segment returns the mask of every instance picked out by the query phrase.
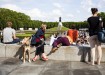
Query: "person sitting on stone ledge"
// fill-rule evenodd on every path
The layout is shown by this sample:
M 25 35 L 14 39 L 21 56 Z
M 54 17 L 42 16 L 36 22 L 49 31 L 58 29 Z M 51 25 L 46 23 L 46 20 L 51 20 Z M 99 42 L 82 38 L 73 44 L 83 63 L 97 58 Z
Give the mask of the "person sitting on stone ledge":
M 20 39 L 16 37 L 16 33 L 15 29 L 12 28 L 12 22 L 10 21 L 7 22 L 7 27 L 3 29 L 3 43 L 6 44 L 12 44 L 20 42 Z
M 73 25 L 72 29 L 68 30 L 67 35 L 63 37 L 58 37 L 57 40 L 56 40 L 53 42 L 51 52 L 50 50 L 49 54 L 46 55 L 48 56 L 53 53 L 57 50 L 58 50 L 58 49 L 61 45 L 64 46 L 70 46 L 70 44 L 73 44 L 74 40 L 75 42 L 78 36 L 78 34 L 77 30 L 74 30 L 74 26 Z M 76 35 L 77 33 L 77 37 Z M 71 32 L 71 30 L 72 30 L 72 31 Z M 73 31 L 74 31 L 74 32 L 73 33 Z M 75 34 L 75 35 L 74 36 L 74 34 Z
M 78 30 L 77 30 L 75 25 L 71 25 L 73 26 L 68 30 L 67 34 L 71 39 L 72 42 L 76 42 L 78 38 L 79 35 Z
M 69 46 L 72 42 L 71 43 L 71 38 L 68 36 L 64 37 L 58 37 L 57 40 L 54 41 L 52 45 L 52 48 L 49 54 L 46 55 L 48 56 L 53 53 L 57 50 L 58 50 L 58 49 L 61 45 L 64 46 Z

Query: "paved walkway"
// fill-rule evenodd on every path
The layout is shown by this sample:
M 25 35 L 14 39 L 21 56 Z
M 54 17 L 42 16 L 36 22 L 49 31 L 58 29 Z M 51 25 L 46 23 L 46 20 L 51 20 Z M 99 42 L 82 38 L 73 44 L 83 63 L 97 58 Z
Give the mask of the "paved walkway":
M 99 67 L 98 65 L 92 66 L 86 63 L 80 62 L 76 62 L 64 61 L 60 61 L 50 60 L 46 62 L 45 61 L 37 60 L 36 62 L 32 62 L 30 63 L 26 62 L 24 65 L 21 60 L 14 58 L 0 58 L 0 75 L 105 75 L 105 63 L 101 63 L 101 64 Z

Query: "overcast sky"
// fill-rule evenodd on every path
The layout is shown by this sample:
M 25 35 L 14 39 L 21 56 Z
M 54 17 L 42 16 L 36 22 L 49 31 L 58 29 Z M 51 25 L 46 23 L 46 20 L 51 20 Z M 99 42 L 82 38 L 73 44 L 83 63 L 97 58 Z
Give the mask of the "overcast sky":
M 84 21 L 90 16 L 91 16 L 90 8 L 91 9 L 93 7 L 97 7 L 99 10 L 99 12 L 105 12 L 105 0 L 0 0 L 0 8 L 7 8 L 15 11 L 24 13 L 29 16 L 30 16 L 32 20 L 50 21 L 58 21 L 58 19 L 61 15 L 62 19 L 62 21 L 70 21 L 68 22 L 75 21 Z

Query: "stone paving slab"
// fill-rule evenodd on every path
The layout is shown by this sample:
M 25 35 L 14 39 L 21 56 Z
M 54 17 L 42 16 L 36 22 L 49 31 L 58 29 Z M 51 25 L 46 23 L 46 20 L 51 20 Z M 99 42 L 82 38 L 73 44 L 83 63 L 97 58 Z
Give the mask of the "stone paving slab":
M 61 69 L 69 69 L 70 67 L 70 63 L 72 62 L 66 61 L 56 61 L 58 60 L 54 61 L 53 60 L 49 61 L 49 63 L 45 66 L 48 68 Z
M 18 68 L 21 64 L 22 63 L 19 59 L 11 58 L 3 58 L 5 59 L 1 58 L 0 59 L 0 75 L 7 75 L 13 71 L 14 71 L 14 69 Z
M 40 73 L 43 69 L 43 67 L 33 66 L 23 66 L 25 67 L 21 67 L 17 69 L 8 75 L 39 75 Z
M 70 75 L 70 70 L 68 69 L 62 69 L 58 68 L 60 69 L 50 68 L 45 68 L 44 71 L 39 75 Z
M 100 71 L 98 70 L 93 70 L 81 69 L 76 69 L 73 71 L 73 75 L 101 75 Z
M 67 61 L 57 60 L 49 60 L 45 62 L 45 61 L 38 60 L 34 62 L 29 63 L 29 62 L 26 61 L 26 62 L 24 65 L 22 61 L 16 58 L 0 58 L 0 75 L 105 75 L 105 63 L 101 63 L 101 65 L 99 66 L 97 65 L 93 66 L 88 63 L 80 62 Z
M 93 66 L 89 63 L 77 62 L 71 62 L 71 68 L 74 69 L 87 69 L 94 70 L 98 70 L 98 69 L 97 65 Z

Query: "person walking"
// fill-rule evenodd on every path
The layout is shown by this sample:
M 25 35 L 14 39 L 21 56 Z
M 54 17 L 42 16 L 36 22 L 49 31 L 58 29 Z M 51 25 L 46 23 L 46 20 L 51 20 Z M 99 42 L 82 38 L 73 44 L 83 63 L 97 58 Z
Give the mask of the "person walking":
M 35 39 L 34 37 L 35 41 L 31 40 L 32 43 L 31 44 L 32 46 L 36 46 L 36 49 L 35 56 L 32 60 L 32 61 L 36 61 L 38 57 L 39 56 L 40 56 L 42 60 L 47 61 L 48 59 L 45 54 L 44 51 L 44 42 L 45 38 L 44 33 L 45 35 L 46 26 L 47 25 L 43 24 L 42 23 L 41 28 L 39 28 L 37 32 L 35 34 Z M 35 44 L 33 44 L 34 42 Z M 35 43 L 35 42 L 36 42 L 37 43 Z
M 102 20 L 98 15 L 98 9 L 96 8 L 91 8 L 92 16 L 87 19 L 88 25 L 89 23 L 89 37 L 90 35 L 89 41 L 91 49 L 92 62 L 91 60 L 92 63 L 90 64 L 95 65 L 95 52 L 97 49 L 97 64 L 100 65 L 100 60 L 101 62 L 102 55 L 101 42 L 99 42 L 98 37 L 97 35 L 99 30 L 101 29 L 102 25 L 101 26 Z

